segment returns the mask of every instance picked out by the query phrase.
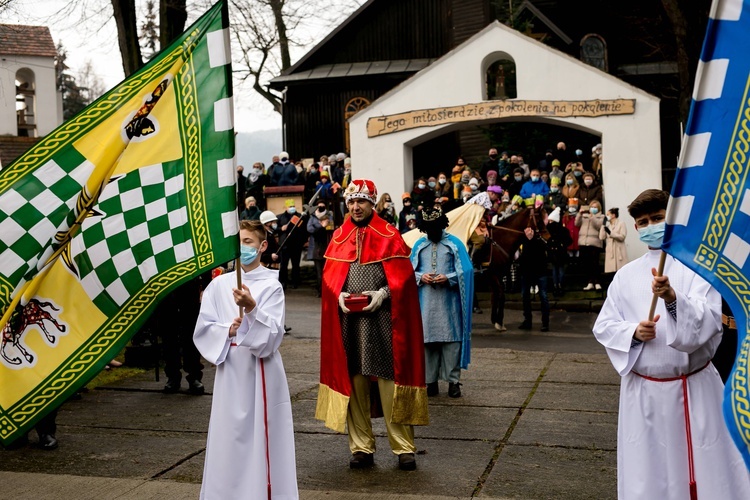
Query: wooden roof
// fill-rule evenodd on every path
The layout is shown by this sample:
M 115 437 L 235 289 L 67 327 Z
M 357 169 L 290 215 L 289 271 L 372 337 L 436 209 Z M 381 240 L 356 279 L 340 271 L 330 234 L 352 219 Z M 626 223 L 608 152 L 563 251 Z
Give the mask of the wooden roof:
M 55 45 L 48 27 L 44 26 L 11 25 L 5 24 L 0 24 L 0 54 L 7 55 L 17 55 L 51 57 L 56 57 L 57 53 Z

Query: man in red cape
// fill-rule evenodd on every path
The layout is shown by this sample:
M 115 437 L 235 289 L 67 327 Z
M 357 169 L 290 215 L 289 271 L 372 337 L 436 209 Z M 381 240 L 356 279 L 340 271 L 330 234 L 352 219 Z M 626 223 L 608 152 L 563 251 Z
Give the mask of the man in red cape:
M 413 425 L 428 425 L 428 417 L 424 362 L 423 334 L 415 275 L 409 260 L 410 250 L 395 227 L 389 225 L 373 211 L 377 193 L 374 183 L 368 180 L 353 180 L 344 193 L 350 216 L 334 234 L 325 255 L 326 261 L 323 276 L 321 330 L 321 372 L 316 415 L 329 428 L 343 433 L 348 425 L 352 468 L 368 467 L 374 463 L 375 440 L 369 416 L 384 416 L 391 448 L 399 458 L 399 467 L 404 470 L 416 469 Z M 352 294 L 367 295 L 368 305 L 361 311 L 354 310 Z

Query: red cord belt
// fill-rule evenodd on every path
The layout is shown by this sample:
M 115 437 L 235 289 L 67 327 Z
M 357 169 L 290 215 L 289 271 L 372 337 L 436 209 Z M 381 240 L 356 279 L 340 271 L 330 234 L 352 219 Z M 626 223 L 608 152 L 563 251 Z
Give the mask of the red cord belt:
M 674 377 L 662 378 L 650 377 L 631 370 L 636 375 L 650 381 L 657 382 L 670 382 L 679 380 L 682 382 L 685 422 L 687 442 L 688 459 L 689 465 L 689 488 L 691 500 L 697 500 L 697 488 L 694 473 L 694 464 L 689 409 L 688 395 L 687 378 L 705 369 L 710 363 L 710 359 L 704 366 L 687 374 Z

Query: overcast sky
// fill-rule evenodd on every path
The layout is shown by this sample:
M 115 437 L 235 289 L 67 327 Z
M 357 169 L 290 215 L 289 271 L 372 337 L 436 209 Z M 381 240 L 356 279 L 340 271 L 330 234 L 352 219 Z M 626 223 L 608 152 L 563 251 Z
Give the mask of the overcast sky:
M 49 27 L 56 45 L 61 40 L 68 54 L 67 62 L 73 76 L 90 60 L 96 73 L 108 90 L 125 78 L 117 41 L 117 33 L 109 0 L 13 0 L 8 9 L 0 14 L 0 23 L 11 24 L 45 25 Z M 281 128 L 281 118 L 266 101 L 253 92 L 249 85 L 243 86 L 235 82 L 235 125 L 237 131 L 244 132 Z M 324 27 L 310 26 L 309 39 L 316 42 L 322 39 L 328 30 Z M 314 43 L 306 47 L 298 48 L 292 55 L 292 62 L 300 58 Z M 188 26 L 202 13 L 192 11 L 188 20 Z M 145 4 L 145 0 L 136 0 L 137 4 Z

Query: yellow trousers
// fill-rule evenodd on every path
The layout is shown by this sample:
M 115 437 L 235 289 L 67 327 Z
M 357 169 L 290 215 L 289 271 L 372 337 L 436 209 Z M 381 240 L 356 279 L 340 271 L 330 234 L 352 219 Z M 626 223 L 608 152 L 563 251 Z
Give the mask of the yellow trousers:
M 358 452 L 375 453 L 376 445 L 370 418 L 370 378 L 362 375 L 355 375 L 352 379 L 352 392 L 349 402 L 347 413 L 347 423 L 350 449 L 352 453 Z M 413 426 L 393 423 L 391 421 L 395 385 L 394 381 L 378 378 L 378 387 L 390 445 L 394 454 L 415 453 L 414 436 Z

